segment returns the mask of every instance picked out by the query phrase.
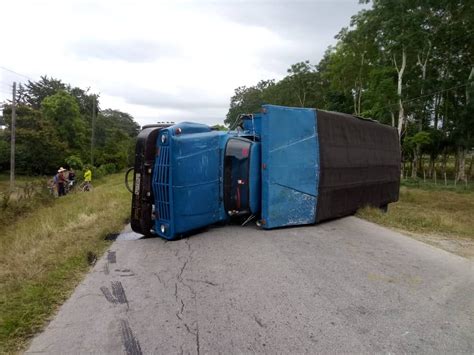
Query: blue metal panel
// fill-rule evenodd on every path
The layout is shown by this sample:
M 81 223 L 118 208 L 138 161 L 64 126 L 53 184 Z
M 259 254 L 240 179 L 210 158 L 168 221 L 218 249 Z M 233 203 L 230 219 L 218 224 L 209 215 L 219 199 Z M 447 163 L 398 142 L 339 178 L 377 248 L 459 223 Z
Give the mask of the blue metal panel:
M 316 208 L 319 177 L 319 149 L 317 131 L 316 114 L 315 110 L 302 108 L 292 108 L 270 105 L 264 105 L 264 112 L 262 116 L 262 217 L 263 227 L 267 229 L 286 226 L 309 224 L 316 222 Z
M 172 173 L 174 177 L 173 185 L 175 233 L 181 233 L 217 222 L 219 218 L 219 211 L 222 206 L 219 198 L 220 192 L 220 165 L 219 132 L 210 132 L 189 135 L 175 136 L 173 140 Z
M 221 196 L 221 178 L 222 172 L 221 141 L 226 132 L 211 131 L 209 127 L 204 125 L 183 123 L 173 126 L 161 131 L 158 138 L 153 183 L 153 188 L 155 199 L 156 220 L 154 229 L 157 234 L 167 239 L 173 239 L 180 234 L 215 223 L 225 218 Z M 163 225 L 165 232 L 161 231 Z

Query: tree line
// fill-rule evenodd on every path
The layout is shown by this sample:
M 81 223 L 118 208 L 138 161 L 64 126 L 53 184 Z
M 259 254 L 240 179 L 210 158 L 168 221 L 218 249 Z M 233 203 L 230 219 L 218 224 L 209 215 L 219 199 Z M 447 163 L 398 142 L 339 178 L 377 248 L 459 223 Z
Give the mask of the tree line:
M 337 36 L 337 44 L 328 48 L 318 65 L 306 60 L 292 65 L 282 80 L 262 80 L 255 85 L 238 87 L 232 97 L 225 123 L 231 126 L 235 124 L 240 113 L 256 112 L 262 103 L 316 108 L 343 112 L 374 119 L 382 123 L 396 127 L 400 136 L 404 174 L 416 178 L 426 173 L 430 178 L 438 172 L 446 174 L 449 158 L 455 157 L 453 179 L 466 181 L 467 173 L 473 175 L 472 156 L 468 167 L 465 159 L 474 146 L 474 42 L 474 2 L 466 0 L 373 0 L 371 8 L 362 10 L 352 17 L 349 27 L 341 29 Z
M 19 173 L 36 175 L 53 174 L 61 165 L 79 169 L 93 160 L 94 166 L 102 166 L 109 172 L 129 166 L 133 163 L 135 138 L 140 128 L 131 115 L 117 110 L 107 109 L 101 110 L 99 96 L 77 87 L 64 83 L 60 80 L 43 76 L 37 81 L 28 81 L 25 85 L 20 84 L 16 96 L 16 168 Z M 0 172 L 10 168 L 11 102 L 5 102 L 3 108 L 3 119 L 6 129 L 0 132 Z

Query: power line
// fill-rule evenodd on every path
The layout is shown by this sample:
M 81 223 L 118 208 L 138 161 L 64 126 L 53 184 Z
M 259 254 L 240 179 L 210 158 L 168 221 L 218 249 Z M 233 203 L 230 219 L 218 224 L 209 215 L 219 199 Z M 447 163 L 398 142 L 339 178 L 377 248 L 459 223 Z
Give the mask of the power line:
M 464 87 L 470 84 L 471 83 L 467 83 L 463 84 L 455 86 L 445 89 L 432 92 L 428 94 L 422 95 L 406 100 L 402 100 L 403 105 L 404 104 L 418 100 L 422 98 L 433 96 L 433 95 L 444 92 L 459 88 Z M 382 107 L 382 109 L 388 108 L 394 106 L 398 106 L 399 104 L 400 103 L 395 103 L 393 104 L 392 104 Z
M 22 74 L 10 69 L 3 66 L 0 66 L 0 69 L 3 69 L 4 70 L 20 76 L 32 81 L 33 81 L 35 80 L 30 77 L 26 75 Z
M 433 92 L 429 94 L 423 95 L 407 100 L 404 101 L 404 103 L 415 101 L 421 98 L 428 97 L 435 95 L 435 94 L 443 92 L 448 91 L 459 88 L 469 85 L 469 83 L 465 83 L 467 84 L 464 84 L 441 90 Z
M 91 166 L 95 166 L 93 165 L 94 161 L 94 146 L 95 132 L 95 128 L 96 108 L 96 97 L 94 94 L 93 99 L 93 106 L 91 122 L 92 129 L 91 132 L 91 155 L 90 159 L 91 163 Z
M 10 90 L 12 87 L 12 85 L 10 83 L 4 82 L 0 82 L 0 84 L 5 86 L 9 88 Z

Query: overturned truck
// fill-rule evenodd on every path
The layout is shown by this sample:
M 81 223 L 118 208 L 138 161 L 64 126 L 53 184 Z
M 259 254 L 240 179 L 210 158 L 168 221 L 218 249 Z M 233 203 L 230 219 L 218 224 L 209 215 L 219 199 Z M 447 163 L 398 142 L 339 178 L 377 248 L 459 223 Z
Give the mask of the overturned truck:
M 217 131 L 206 125 L 186 122 L 168 126 L 147 127 L 139 134 L 136 147 L 132 199 L 131 223 L 133 231 L 149 236 L 158 236 L 172 240 L 214 224 L 236 221 L 245 223 L 254 219 L 259 227 L 266 229 L 311 224 L 352 214 L 365 205 L 386 209 L 388 204 L 398 200 L 400 177 L 400 146 L 396 129 L 373 121 L 351 115 L 321 110 L 264 105 L 260 113 L 240 116 L 240 127 L 234 131 Z

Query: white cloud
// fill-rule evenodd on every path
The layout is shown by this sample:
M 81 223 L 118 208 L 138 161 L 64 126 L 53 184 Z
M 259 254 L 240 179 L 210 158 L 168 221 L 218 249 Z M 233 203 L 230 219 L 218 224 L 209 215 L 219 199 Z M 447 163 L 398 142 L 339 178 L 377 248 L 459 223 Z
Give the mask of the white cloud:
M 327 46 L 334 42 L 333 37 L 358 9 L 357 0 L 339 1 L 139 1 L 107 0 L 98 1 L 18 0 L 13 2 L 2 1 L 0 9 L 1 14 L 22 14 L 2 17 L 0 31 L 3 35 L 0 65 L 15 70 L 36 80 L 41 75 L 53 76 L 73 85 L 101 93 L 101 106 L 120 109 L 131 114 L 143 125 L 158 120 L 193 120 L 211 124 L 223 122 L 234 87 L 252 85 L 262 79 L 281 78 L 292 63 L 308 59 L 317 63 Z M 5 99 L 11 80 L 25 79 L 0 69 L 0 100 Z

